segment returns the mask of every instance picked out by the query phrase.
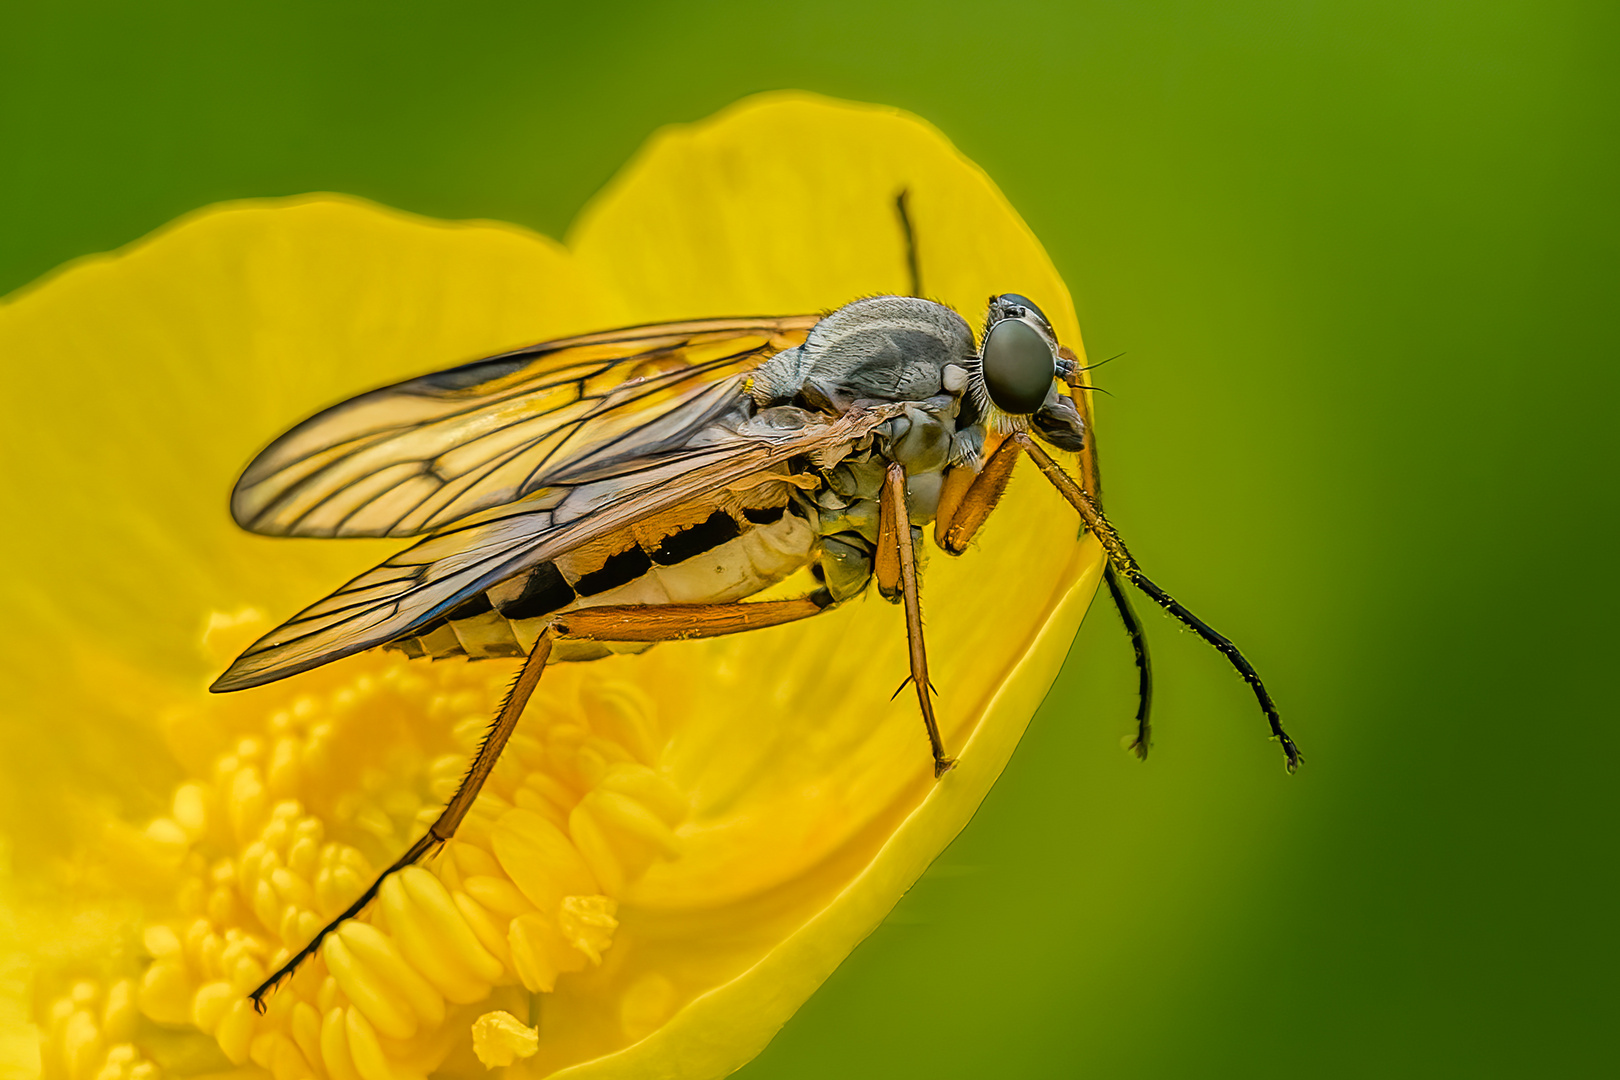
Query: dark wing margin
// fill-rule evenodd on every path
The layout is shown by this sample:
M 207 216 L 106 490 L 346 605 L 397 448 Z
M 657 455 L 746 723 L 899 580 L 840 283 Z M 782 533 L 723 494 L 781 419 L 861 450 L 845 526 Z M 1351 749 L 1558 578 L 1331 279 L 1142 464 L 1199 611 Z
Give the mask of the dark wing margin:
M 523 499 L 552 485 L 586 459 L 600 467 L 676 448 L 734 400 L 745 374 L 773 354 L 801 343 L 819 315 L 766 318 L 714 319 L 646 325 L 544 342 L 362 394 L 305 420 L 273 442 L 247 467 L 231 495 L 231 514 L 242 528 L 269 536 L 402 537 L 431 533 L 479 512 Z
M 804 427 L 746 432 L 714 443 L 667 452 L 624 464 L 617 474 L 546 489 L 521 502 L 489 511 L 430 536 L 358 577 L 254 643 L 210 688 L 217 693 L 259 686 L 371 648 L 410 633 L 476 593 L 541 562 L 557 558 L 580 545 L 721 487 L 741 486 L 795 456 L 829 454 L 860 439 L 899 411 L 898 405 L 854 410 L 833 420 L 807 414 Z

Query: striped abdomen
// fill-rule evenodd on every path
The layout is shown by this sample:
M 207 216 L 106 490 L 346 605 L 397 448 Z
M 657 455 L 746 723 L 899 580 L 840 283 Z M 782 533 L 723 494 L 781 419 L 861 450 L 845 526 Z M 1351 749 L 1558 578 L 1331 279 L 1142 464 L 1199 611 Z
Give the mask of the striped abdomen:
M 590 606 L 733 602 L 764 590 L 807 564 L 815 548 L 815 536 L 809 524 L 787 506 L 787 485 L 771 484 L 775 491 L 756 490 L 750 502 L 774 502 L 764 506 L 697 504 L 681 507 L 581 547 L 556 560 L 537 565 L 478 594 L 412 634 L 388 644 L 410 656 L 488 658 L 525 656 L 547 624 L 560 612 Z M 554 646 L 554 660 L 590 660 L 617 651 L 642 651 L 647 645 L 613 646 L 596 642 L 563 640 Z

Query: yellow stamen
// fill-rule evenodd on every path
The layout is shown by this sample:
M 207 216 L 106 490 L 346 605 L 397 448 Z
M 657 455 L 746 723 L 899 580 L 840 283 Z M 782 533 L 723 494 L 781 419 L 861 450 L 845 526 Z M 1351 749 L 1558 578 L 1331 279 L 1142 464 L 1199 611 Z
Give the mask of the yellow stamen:
M 379 900 L 395 944 L 415 971 L 420 971 L 439 993 L 452 1002 L 465 1004 L 481 1000 L 489 993 L 490 983 L 501 975 L 501 965 L 478 942 L 470 927 L 455 909 L 452 898 L 437 878 L 414 866 L 385 882 Z
M 54 1030 L 66 1080 L 130 1080 L 139 1056 L 107 1057 L 132 1028 L 135 1009 L 164 1024 L 190 1024 L 212 1036 L 230 1063 L 258 1065 L 278 1080 L 398 1080 L 437 1069 L 450 1045 L 444 1035 L 473 1022 L 465 1007 L 486 1001 L 496 986 L 551 993 L 560 977 L 602 962 L 617 929 L 615 894 L 656 861 L 680 855 L 679 826 L 691 799 L 626 747 L 650 748 L 658 729 L 634 691 L 600 687 L 573 703 L 555 696 L 535 705 L 541 720 L 525 722 L 458 835 L 436 859 L 388 878 L 370 909 L 340 927 L 258 1015 L 244 997 L 370 883 L 374 870 L 419 832 L 464 773 L 509 673 L 461 663 L 423 669 L 374 653 L 295 697 L 272 688 L 254 710 L 249 697 L 206 700 L 201 715 L 176 719 L 193 730 L 220 732 L 209 780 L 189 780 L 175 788 L 168 813 L 145 828 L 151 857 L 176 877 L 177 916 L 147 925 L 141 939 L 150 958 L 138 990 L 126 979 L 109 996 L 104 1025 L 70 1000 Z M 262 620 L 240 616 L 211 619 L 208 646 L 226 654 L 263 627 Z M 490 1020 L 491 1053 L 528 1056 L 536 1044 Z M 665 995 L 643 993 L 632 1014 L 649 1017 Z
M 611 945 L 613 933 L 619 925 L 614 915 L 617 910 L 617 902 L 606 896 L 571 896 L 564 899 L 559 912 L 558 929 L 569 944 L 589 958 L 593 964 L 601 964 L 601 954 Z
M 531 811 L 515 809 L 503 815 L 496 824 L 492 837 L 494 853 L 502 868 L 527 899 L 542 911 L 555 911 L 564 896 L 574 894 L 590 894 L 598 891 L 596 879 L 573 842 L 558 829 Z
M 538 1048 L 538 1030 L 523 1024 L 509 1012 L 495 1011 L 481 1015 L 472 1026 L 473 1049 L 480 1062 L 490 1069 L 510 1065 L 516 1060 L 533 1056 Z

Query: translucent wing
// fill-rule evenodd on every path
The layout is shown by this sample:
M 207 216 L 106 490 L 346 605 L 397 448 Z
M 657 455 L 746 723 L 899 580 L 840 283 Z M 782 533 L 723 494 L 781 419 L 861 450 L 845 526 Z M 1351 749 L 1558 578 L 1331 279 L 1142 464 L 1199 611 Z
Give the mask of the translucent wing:
M 412 536 L 435 531 L 472 514 L 516 501 L 586 470 L 606 471 L 680 445 L 734 402 L 744 374 L 774 353 L 801 343 L 818 315 L 775 318 L 721 319 L 649 325 L 550 341 L 371 391 L 318 414 L 278 438 L 249 465 L 232 492 L 232 514 L 242 528 L 270 535 L 340 537 Z
M 854 410 L 836 419 L 794 410 L 774 410 L 792 415 L 743 425 L 719 438 L 708 432 L 704 443 L 621 462 L 614 475 L 597 475 L 576 484 L 563 483 L 537 492 L 520 502 L 486 512 L 429 537 L 360 576 L 255 643 L 212 685 L 218 693 L 264 684 L 379 645 L 414 631 L 475 593 L 585 543 L 717 489 L 750 487 L 757 476 L 800 454 L 823 457 L 863 437 L 902 408 L 898 405 Z

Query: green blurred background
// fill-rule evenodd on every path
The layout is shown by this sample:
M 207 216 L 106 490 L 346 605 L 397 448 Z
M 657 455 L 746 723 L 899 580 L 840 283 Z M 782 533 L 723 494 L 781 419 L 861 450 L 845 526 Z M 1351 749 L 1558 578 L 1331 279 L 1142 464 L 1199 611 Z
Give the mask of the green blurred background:
M 193 208 L 220 199 L 334 189 L 433 216 L 504 218 L 559 236 L 578 207 L 658 124 L 700 118 L 750 91 L 792 86 L 901 106 L 930 119 L 991 173 L 1042 239 L 1073 290 L 1093 358 L 1127 354 L 1100 374 L 1102 446 L 1112 513 L 1150 572 L 1246 649 L 1268 679 L 1310 761 L 1289 779 L 1248 694 L 1216 655 L 1160 617 L 1149 618 L 1160 678 L 1157 751 L 1144 767 L 1120 751 L 1135 687 L 1128 648 L 1109 610 L 1094 611 L 1052 696 L 973 825 L 744 1075 L 750 1079 L 813 1077 L 1615 1076 L 1615 755 L 1613 534 L 1617 514 L 1608 417 L 1616 397 L 1617 222 L 1616 5 L 1597 3 L 863 3 L 673 5 L 8 3 L 0 35 L 0 292 L 77 255 L 116 247 Z

